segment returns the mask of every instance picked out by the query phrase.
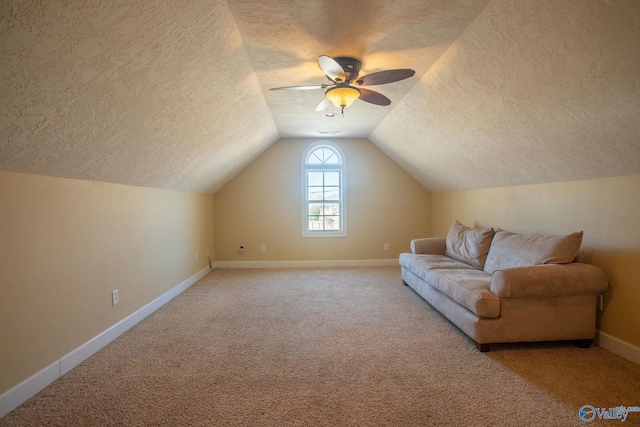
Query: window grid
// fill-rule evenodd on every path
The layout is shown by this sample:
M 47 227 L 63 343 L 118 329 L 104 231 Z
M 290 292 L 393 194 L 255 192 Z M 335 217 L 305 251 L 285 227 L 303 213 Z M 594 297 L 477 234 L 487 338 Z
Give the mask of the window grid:
M 303 180 L 304 184 L 303 205 L 303 228 L 302 233 L 303 237 L 346 237 L 345 221 L 346 215 L 344 186 L 343 182 L 344 170 L 343 156 L 339 147 L 332 143 L 320 143 L 308 147 L 303 158 Z
M 308 192 L 307 203 L 308 208 L 307 213 L 307 231 L 340 231 L 340 187 L 341 175 L 340 170 L 309 170 L 307 173 Z M 317 181 L 319 177 L 320 182 Z

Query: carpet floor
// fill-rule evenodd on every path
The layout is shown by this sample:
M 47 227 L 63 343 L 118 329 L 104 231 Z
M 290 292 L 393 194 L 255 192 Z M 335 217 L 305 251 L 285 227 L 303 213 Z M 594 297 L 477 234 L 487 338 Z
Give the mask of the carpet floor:
M 445 426 L 584 426 L 577 412 L 584 405 L 605 408 L 640 406 L 640 367 L 598 347 L 580 349 L 567 342 L 493 345 L 490 353 L 479 353 L 473 342 L 401 282 L 399 267 L 300 269 L 217 269 L 1 420 L 0 426 Z M 640 413 L 631 412 L 623 425 L 640 425 Z M 616 425 L 621 421 L 596 419 L 588 425 Z

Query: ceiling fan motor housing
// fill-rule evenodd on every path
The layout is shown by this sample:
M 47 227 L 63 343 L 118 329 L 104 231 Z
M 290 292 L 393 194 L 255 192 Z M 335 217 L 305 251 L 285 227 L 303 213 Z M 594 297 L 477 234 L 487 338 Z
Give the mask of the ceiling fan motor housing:
M 333 59 L 343 68 L 346 78 L 346 82 L 353 82 L 358 78 L 362 65 L 361 61 L 351 57 L 337 57 Z

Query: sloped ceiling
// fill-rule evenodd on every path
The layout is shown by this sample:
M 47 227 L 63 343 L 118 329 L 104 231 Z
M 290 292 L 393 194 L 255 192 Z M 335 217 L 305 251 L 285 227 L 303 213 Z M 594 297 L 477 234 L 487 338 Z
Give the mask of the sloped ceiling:
M 278 138 L 278 133 L 228 6 L 225 0 L 161 1 L 20 1 L 2 2 L 0 13 L 0 51 L 2 56 L 0 118 L 0 169 L 186 191 L 214 192 Z
M 341 1 L 333 0 L 188 0 L 177 2 L 142 0 L 119 2 L 17 0 L 0 4 L 0 169 L 162 188 L 213 193 L 280 137 L 317 137 L 327 131 L 338 132 L 337 137 L 367 137 L 432 192 L 640 173 L 640 3 L 636 0 L 456 0 Z M 379 107 L 359 101 L 332 120 L 315 111 L 323 91 L 269 91 L 273 87 L 327 82 L 317 65 L 318 55 L 353 56 L 364 61 L 363 74 L 391 68 L 414 68 L 417 74 L 410 79 L 374 88 L 392 99 L 391 107 Z
M 431 191 L 446 191 L 602 177 L 640 173 L 640 2 L 634 0 L 594 1 L 537 1 L 493 0 L 428 71 L 403 100 L 373 132 L 369 138 Z

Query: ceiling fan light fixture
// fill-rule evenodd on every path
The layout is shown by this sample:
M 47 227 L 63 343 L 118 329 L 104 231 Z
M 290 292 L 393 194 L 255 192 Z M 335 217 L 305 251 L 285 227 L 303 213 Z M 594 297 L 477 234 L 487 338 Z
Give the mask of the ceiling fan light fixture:
M 343 109 L 350 106 L 355 100 L 359 98 L 361 93 L 359 89 L 351 86 L 338 86 L 327 90 L 325 96 L 337 107 Z

